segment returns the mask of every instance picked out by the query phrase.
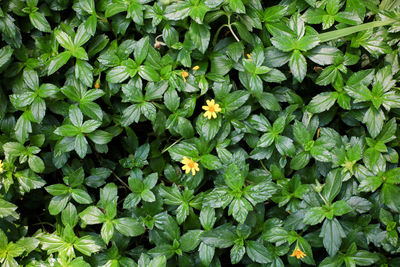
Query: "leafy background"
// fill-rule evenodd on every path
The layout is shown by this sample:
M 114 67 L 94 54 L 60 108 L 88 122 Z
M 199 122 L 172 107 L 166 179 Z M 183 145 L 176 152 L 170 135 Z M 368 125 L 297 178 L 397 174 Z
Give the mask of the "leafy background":
M 246 0 L 40 0 L 7 0 L 0 3 L 0 29 L 2 38 L 0 52 L 0 137 L 2 161 L 0 171 L 0 263 L 4 266 L 225 266 L 236 264 L 246 266 L 294 266 L 307 265 L 330 266 L 400 266 L 399 247 L 400 177 L 397 121 L 400 114 L 399 73 L 399 0 L 294 0 L 272 1 Z M 213 98 L 222 108 L 215 119 L 204 118 L 202 107 Z M 180 163 L 185 156 L 199 163 L 199 172 L 185 174 Z M 306 255 L 297 259 L 292 252 L 299 249 Z

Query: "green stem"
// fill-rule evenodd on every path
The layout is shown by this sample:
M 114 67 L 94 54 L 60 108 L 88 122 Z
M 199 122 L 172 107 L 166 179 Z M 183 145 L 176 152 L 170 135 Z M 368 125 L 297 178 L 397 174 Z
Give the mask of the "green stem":
M 236 39 L 237 42 L 240 42 L 240 39 L 236 36 L 235 32 L 234 32 L 230 22 L 230 16 L 228 16 L 228 25 L 227 25 L 235 39 Z
M 350 27 L 319 34 L 318 35 L 320 42 L 325 42 L 343 37 L 357 32 L 366 30 L 371 29 L 377 27 L 388 25 L 393 23 L 397 21 L 393 19 L 388 19 L 390 20 L 380 21 L 376 21 Z
M 220 26 L 216 32 L 216 33 L 213 40 L 213 45 L 215 46 L 217 42 L 217 38 L 221 30 L 226 26 L 229 26 L 226 24 L 224 24 Z
M 319 191 L 318 193 L 319 195 L 323 201 L 326 206 L 329 207 L 330 206 L 328 202 L 326 200 Z
M 120 183 L 121 182 L 123 185 L 125 187 L 132 192 L 132 190 L 129 186 L 129 185 L 124 182 L 118 175 L 113 172 L 111 173 L 113 174 L 116 179 L 117 177 L 117 181 L 118 179 Z
M 180 138 L 173 143 L 162 151 L 161 154 L 165 153 L 167 151 L 172 147 L 177 144 L 177 143 L 183 139 L 183 137 Z

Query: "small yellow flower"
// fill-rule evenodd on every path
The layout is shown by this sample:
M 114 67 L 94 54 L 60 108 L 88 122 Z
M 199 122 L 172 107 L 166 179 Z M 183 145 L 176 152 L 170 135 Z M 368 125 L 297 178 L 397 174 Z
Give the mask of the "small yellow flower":
M 204 117 L 208 117 L 208 119 L 211 119 L 212 116 L 214 119 L 217 118 L 217 112 L 220 112 L 222 110 L 219 106 L 219 104 L 215 104 L 215 100 L 213 99 L 211 100 L 206 100 L 207 106 L 202 106 L 203 109 L 207 111 L 204 113 Z
M 186 77 L 188 77 L 189 73 L 184 70 L 182 70 L 181 75 L 184 81 L 185 83 L 186 81 Z
M 200 67 L 197 65 L 192 68 L 193 70 L 194 71 L 198 70 Z
M 296 247 L 292 254 L 289 256 L 294 257 L 298 258 L 296 259 L 301 259 L 305 257 L 306 256 L 308 256 L 303 252 L 297 247 Z
M 248 60 L 251 61 L 252 61 L 251 56 L 250 54 L 247 54 Z
M 3 173 L 4 169 L 3 168 L 3 163 L 1 159 L 0 162 L 0 173 Z
M 193 161 L 193 159 L 185 157 L 184 156 L 181 162 L 181 163 L 185 165 L 181 168 L 183 169 L 187 175 L 191 170 L 193 176 L 194 175 L 195 175 L 197 170 L 198 172 L 199 170 L 199 165 L 198 163 Z

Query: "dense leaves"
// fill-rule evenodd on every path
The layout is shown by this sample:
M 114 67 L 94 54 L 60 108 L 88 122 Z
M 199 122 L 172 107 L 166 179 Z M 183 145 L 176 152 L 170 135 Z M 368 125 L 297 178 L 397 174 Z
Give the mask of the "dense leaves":
M 399 133 L 396 125 L 400 115 L 399 77 L 400 1 L 316 0 L 261 1 L 257 0 L 53 0 L 9 0 L 0 2 L 0 266 L 127 266 L 152 267 L 175 266 L 301 266 L 400 266 L 399 249 L 400 200 Z

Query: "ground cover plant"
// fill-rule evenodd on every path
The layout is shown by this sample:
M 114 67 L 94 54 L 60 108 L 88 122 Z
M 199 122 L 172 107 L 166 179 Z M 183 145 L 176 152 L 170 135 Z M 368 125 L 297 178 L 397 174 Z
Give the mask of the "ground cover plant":
M 399 133 L 397 123 L 400 113 L 399 70 L 400 12 L 398 0 L 284 0 L 280 1 L 234 0 L 6 0 L 0 2 L 0 266 L 138 266 L 143 267 L 182 266 L 400 266 L 399 218 L 400 202 Z

